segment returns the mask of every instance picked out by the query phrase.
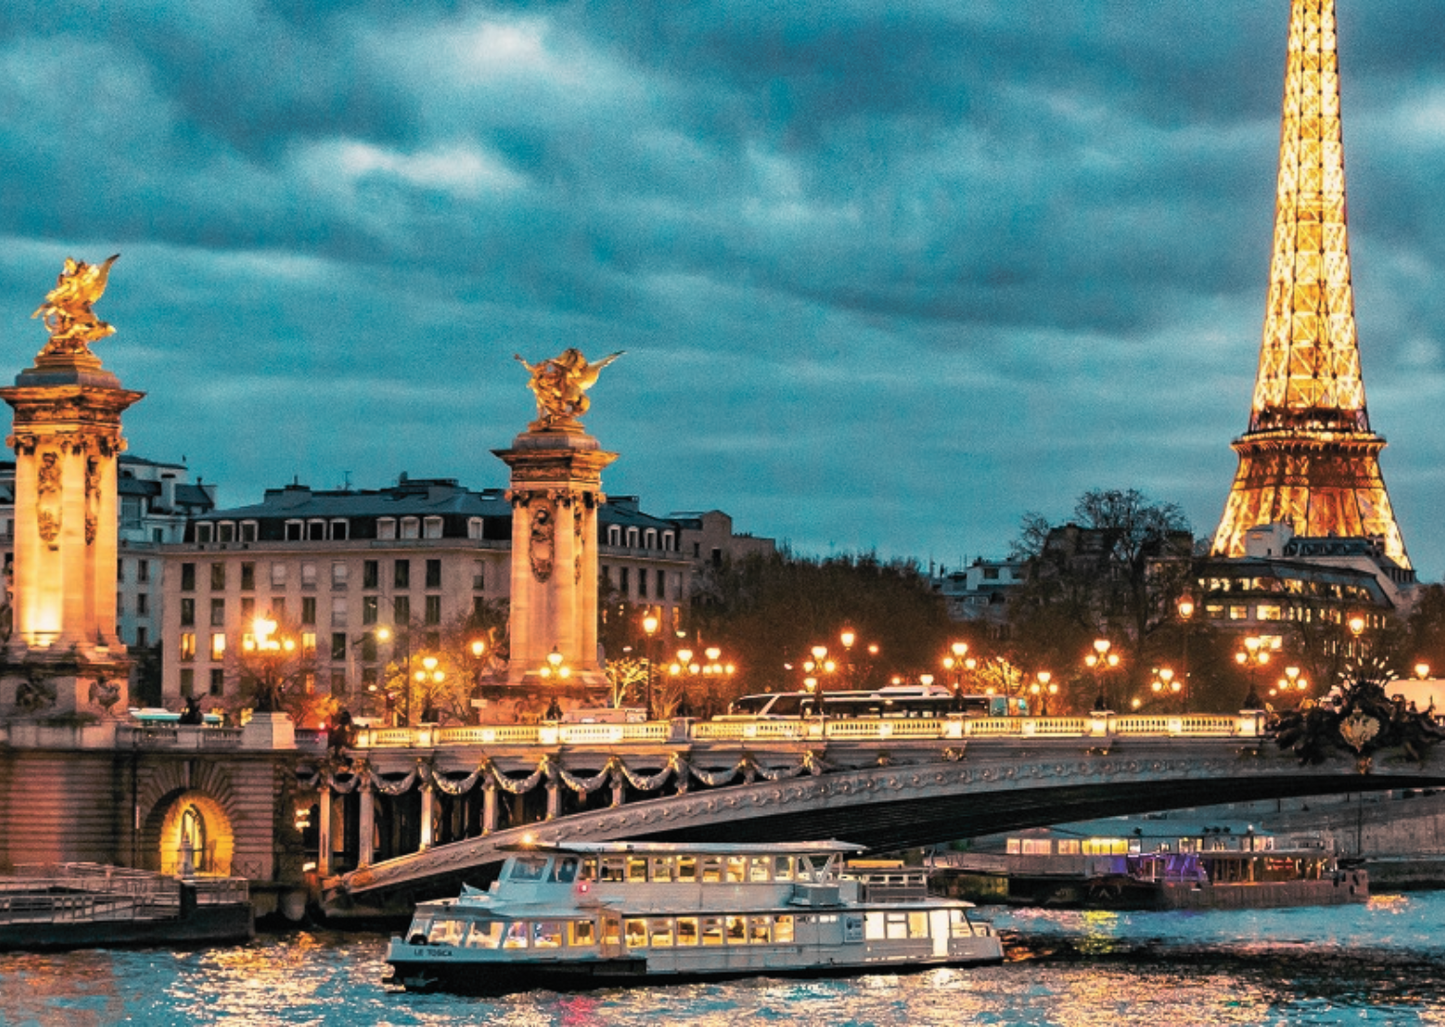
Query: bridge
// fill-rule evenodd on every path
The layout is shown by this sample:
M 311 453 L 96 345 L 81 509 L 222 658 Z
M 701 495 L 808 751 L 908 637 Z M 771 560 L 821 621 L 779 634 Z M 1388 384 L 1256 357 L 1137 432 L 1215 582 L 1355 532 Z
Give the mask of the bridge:
M 353 824 L 362 841 L 380 837 L 392 848 L 353 847 L 353 868 L 323 866 L 323 907 L 331 917 L 404 915 L 420 899 L 455 894 L 463 881 L 478 885 L 493 876 L 509 844 L 585 838 L 748 842 L 840 838 L 885 851 L 1058 822 L 1221 803 L 1445 785 L 1445 769 L 1382 756 L 1363 774 L 1357 760 L 1343 757 L 1310 766 L 1279 750 L 1265 730 L 1262 713 L 1247 711 L 1238 715 L 1122 716 L 717 722 L 400 729 L 362 733 L 349 765 L 332 764 L 316 771 L 323 824 Z M 348 847 L 323 832 L 322 852 L 345 857 Z M 334 798 L 350 804 L 344 817 L 329 805 Z

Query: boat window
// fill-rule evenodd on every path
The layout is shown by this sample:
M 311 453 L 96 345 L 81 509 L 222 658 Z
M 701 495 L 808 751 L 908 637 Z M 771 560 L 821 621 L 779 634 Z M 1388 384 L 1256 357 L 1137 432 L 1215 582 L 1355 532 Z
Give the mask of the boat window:
M 614 918 L 605 918 L 603 922 L 603 943 L 616 946 L 619 942 L 619 931 L 620 923 L 618 919 Z
M 649 944 L 653 947 L 672 947 L 674 943 L 674 934 L 672 918 L 650 918 L 648 922 L 649 932 Z
M 647 879 L 647 858 L 640 856 L 635 856 L 627 858 L 626 869 L 626 879 L 628 883 L 645 883 Z
M 702 883 L 718 883 L 721 879 L 721 858 L 717 856 L 707 856 L 702 858 Z
M 928 917 L 926 912 L 919 911 L 908 913 L 908 937 L 913 938 L 929 938 Z
M 774 879 L 778 881 L 791 881 L 793 878 L 793 862 L 791 857 L 782 856 L 775 858 Z
M 681 882 L 694 883 L 697 879 L 697 858 L 693 856 L 678 856 L 677 861 L 677 880 Z
M 575 947 L 580 946 L 591 946 L 596 944 L 596 937 L 595 922 L 588 920 L 569 921 L 569 933 L 568 944 Z
M 581 864 L 581 872 L 578 878 L 583 881 L 593 881 L 597 879 L 598 862 L 596 857 L 585 857 Z
M 883 940 L 885 936 L 885 913 L 878 911 L 870 911 L 866 913 L 865 938 L 870 941 Z
M 674 858 L 669 856 L 653 857 L 651 865 L 651 881 L 665 883 L 672 881 L 674 876 Z
M 465 947 L 492 949 L 500 947 L 502 936 L 503 922 L 494 920 L 479 920 L 472 923 L 471 930 L 465 940 Z
M 567 884 L 573 882 L 577 876 L 578 864 L 578 858 L 569 856 L 555 861 L 551 880 L 555 882 Z
M 538 856 L 515 856 L 513 860 L 513 864 L 509 876 L 510 881 L 527 882 L 541 881 L 549 861 L 546 857 Z
M 765 883 L 771 880 L 773 857 L 755 857 L 751 860 L 750 871 L 750 881 L 756 883 L 760 882 Z
M 540 920 L 533 923 L 532 938 L 532 946 L 536 948 L 557 948 L 563 945 L 563 930 L 562 921 L 552 920 Z
M 429 943 L 436 945 L 455 945 L 460 944 L 466 925 L 465 921 L 449 919 L 441 919 L 434 922 L 428 936 Z
M 798 856 L 797 861 L 797 879 L 801 881 L 814 880 L 821 880 L 822 857 L 819 857 L 820 861 L 816 867 L 809 856 Z
M 903 912 L 890 912 L 886 914 L 886 937 L 891 940 L 905 939 L 908 935 L 908 914 Z
M 747 943 L 747 916 L 726 916 L 726 937 L 729 945 L 743 945 Z
M 527 921 L 515 921 L 510 924 L 505 935 L 503 948 L 525 948 L 527 943 Z
M 624 930 L 627 947 L 632 948 L 642 947 L 646 945 L 646 922 L 640 918 L 629 918 L 624 923 Z
M 746 857 L 740 856 L 726 856 L 725 861 L 725 880 L 729 883 L 742 883 L 745 879 Z
M 418 918 L 414 920 L 408 932 L 407 936 L 411 944 L 425 944 L 431 924 L 430 917 L 426 918 Z
M 619 856 L 604 856 L 601 861 L 600 874 L 599 880 L 605 882 L 620 882 L 624 880 L 624 859 Z
M 721 917 L 703 917 L 702 922 L 702 945 L 707 946 L 715 946 L 724 944 L 724 925 Z
M 696 946 L 698 942 L 699 920 L 694 917 L 677 918 L 677 945 L 682 946 Z
M 794 918 L 790 915 L 781 915 L 776 917 L 774 931 L 774 941 L 780 944 L 791 944 L 794 940 Z
M 972 925 L 964 910 L 955 908 L 950 910 L 951 935 L 955 938 L 967 938 L 973 935 Z
M 750 920 L 749 942 L 755 944 L 768 944 L 772 941 L 770 916 L 752 916 Z

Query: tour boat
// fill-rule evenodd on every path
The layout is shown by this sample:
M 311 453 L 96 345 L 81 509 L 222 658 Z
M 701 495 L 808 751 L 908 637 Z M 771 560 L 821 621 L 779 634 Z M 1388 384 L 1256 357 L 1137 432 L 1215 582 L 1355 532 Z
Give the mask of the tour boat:
M 834 841 L 772 844 L 579 842 L 514 847 L 495 882 L 486 891 L 464 886 L 460 897 L 420 903 L 405 937 L 391 938 L 386 959 L 393 972 L 386 982 L 413 991 L 439 990 L 484 993 L 600 986 L 647 979 L 669 980 L 758 975 L 851 973 L 1002 962 L 1001 942 L 990 927 L 969 919 L 970 902 L 928 896 L 925 871 L 898 866 L 850 868 L 844 857 L 863 851 L 858 846 Z

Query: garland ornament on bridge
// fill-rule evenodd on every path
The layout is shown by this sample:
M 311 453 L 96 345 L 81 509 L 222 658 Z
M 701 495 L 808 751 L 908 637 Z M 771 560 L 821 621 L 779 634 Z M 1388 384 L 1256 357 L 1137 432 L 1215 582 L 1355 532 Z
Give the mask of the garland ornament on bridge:
M 343 760 L 329 761 L 298 772 L 298 776 L 308 787 L 325 788 L 336 794 L 350 794 L 361 786 L 395 798 L 417 787 L 434 788 L 452 797 L 467 794 L 480 784 L 516 795 L 524 795 L 546 782 L 558 782 L 579 795 L 590 794 L 605 786 L 628 785 L 640 792 L 657 792 L 675 779 L 678 793 L 685 793 L 692 779 L 710 788 L 726 786 L 740 777 L 745 785 L 758 781 L 777 782 L 807 775 L 819 776 L 833 769 L 816 753 L 807 750 L 797 764 L 772 768 L 761 765 L 751 754 L 744 754 L 730 767 L 710 771 L 689 763 L 679 752 L 670 755 L 664 768 L 646 777 L 632 770 L 620 756 L 612 755 L 598 773 L 587 777 L 571 773 L 552 754 L 543 754 L 527 777 L 512 777 L 501 769 L 490 757 L 485 757 L 467 776 L 455 779 L 437 771 L 432 761 L 419 758 L 415 767 L 399 778 L 389 779 L 364 759 L 351 764 Z

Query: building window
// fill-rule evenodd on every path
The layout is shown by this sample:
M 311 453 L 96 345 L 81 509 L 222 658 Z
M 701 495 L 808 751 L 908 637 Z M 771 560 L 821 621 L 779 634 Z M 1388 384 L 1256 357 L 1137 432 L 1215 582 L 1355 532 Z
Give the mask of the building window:
M 374 632 L 367 632 L 362 636 L 361 643 L 361 653 L 363 662 L 372 663 L 376 662 L 378 658 L 378 644 L 376 636 Z
M 378 539 L 385 540 L 396 539 L 396 518 L 388 517 L 377 518 L 376 527 L 376 534 Z
M 330 690 L 331 694 L 336 695 L 346 694 L 347 688 L 346 675 L 344 671 L 332 670 L 330 677 Z
M 224 693 L 224 670 L 221 668 L 212 668 L 210 671 L 210 695 L 215 696 L 222 696 Z
M 241 619 L 243 626 L 249 626 L 255 619 L 255 600 L 253 596 L 241 597 L 240 604 Z
M 610 546 L 621 546 L 621 530 L 619 526 L 615 525 L 609 525 L 607 529 L 607 544 Z
M 196 651 L 196 635 L 192 632 L 186 632 L 181 634 L 180 641 L 180 659 L 183 661 L 189 661 L 194 660 Z
M 301 566 L 301 584 L 303 588 L 312 589 L 316 588 L 317 574 L 317 565 L 313 562 L 303 562 Z
M 467 538 L 476 540 L 484 538 L 484 523 L 483 518 L 474 517 L 468 519 Z
M 246 521 L 241 523 L 241 540 L 243 543 L 250 542 L 256 542 L 258 539 L 258 522 L 254 521 Z
M 185 597 L 180 600 L 180 624 L 183 626 L 193 626 L 195 623 L 195 599 L 190 597 Z
M 302 597 L 301 614 L 301 624 L 316 624 L 316 598 L 311 596 Z
M 661 569 L 655 570 L 655 584 L 654 597 L 660 600 L 665 599 L 666 595 L 665 582 L 665 572 Z
M 286 601 L 284 596 L 272 596 L 269 611 L 271 617 L 280 623 L 284 623 L 286 618 Z
M 193 563 L 183 563 L 181 566 L 181 590 L 186 591 L 194 591 L 196 587 L 196 565 Z
M 481 560 L 474 560 L 473 565 L 472 586 L 474 591 L 483 591 L 485 588 L 485 562 Z
M 333 632 L 331 638 L 331 660 L 341 662 L 346 659 L 346 643 L 347 637 L 345 632 Z
M 331 626 L 336 627 L 346 627 L 348 623 L 348 602 L 346 596 L 333 597 L 331 605 Z
M 182 696 L 186 698 L 190 698 L 194 696 L 194 668 L 182 668 L 180 671 L 180 691 Z
M 441 597 L 438 595 L 427 595 L 425 598 L 425 623 L 428 625 L 439 625 L 441 622 Z
M 442 563 L 440 559 L 428 559 L 426 562 L 426 582 L 425 587 L 430 589 L 437 588 L 441 588 L 442 568 Z
M 137 596 L 137 603 L 136 612 L 138 616 L 148 616 L 150 612 L 149 607 L 149 593 L 139 593 Z
M 489 612 L 487 600 L 481 596 L 475 596 L 473 600 L 473 616 L 479 621 L 485 618 Z
M 634 549 L 639 547 L 639 531 L 637 527 L 628 527 L 626 531 L 627 547 Z
M 625 596 L 630 595 L 630 568 L 626 566 L 622 566 L 619 570 L 619 591 Z
M 142 512 L 141 501 L 139 497 L 125 496 L 121 498 L 121 528 L 133 530 L 141 528 L 141 520 Z
M 226 625 L 225 612 L 225 600 L 222 598 L 213 598 L 210 602 L 210 625 L 214 627 L 222 627 Z
M 226 563 L 212 563 L 210 567 L 210 587 L 212 591 L 224 591 L 226 587 Z
M 317 637 L 314 631 L 302 632 L 302 654 L 304 659 L 314 659 L 316 654 L 316 649 Z
M 115 599 L 116 615 L 119 617 L 123 617 L 125 608 L 124 595 L 122 592 L 116 592 Z
M 303 539 L 304 527 L 304 522 L 297 520 L 288 520 L 285 524 L 285 541 L 300 541 Z
M 424 532 L 423 537 L 427 539 L 439 539 L 443 537 L 443 518 L 436 516 L 428 516 L 424 522 Z
M 255 590 L 255 564 L 252 562 L 243 562 L 241 565 L 241 589 L 245 591 Z
M 657 549 L 657 532 L 655 528 L 648 527 L 644 534 L 644 547 L 648 549 Z
M 326 541 L 327 522 L 319 519 L 314 519 L 307 522 L 307 541 Z
M 333 519 L 331 522 L 331 539 L 334 541 L 344 541 L 348 539 L 349 535 L 349 522 L 345 519 Z
M 273 588 L 284 588 L 287 581 L 287 565 L 279 562 L 273 562 L 270 566 L 270 579 Z
M 362 623 L 365 625 L 371 625 L 377 623 L 379 612 L 379 597 L 375 595 L 368 595 L 363 597 L 362 604 Z
M 347 563 L 338 561 L 332 563 L 332 590 L 344 590 L 348 587 L 349 567 Z
M 400 589 L 410 588 L 410 560 L 400 559 L 395 561 L 394 570 L 394 587 Z
M 216 632 L 211 634 L 211 640 L 210 657 L 212 662 L 220 662 L 224 659 L 226 648 L 226 636 L 224 632 Z
M 363 564 L 363 588 L 368 589 L 377 589 L 379 586 L 379 561 L 375 560 L 365 560 Z
M 213 526 L 209 523 L 197 523 L 195 527 L 195 539 L 198 544 L 203 544 L 211 542 L 212 538 Z
M 378 672 L 376 667 L 366 667 L 362 669 L 361 680 L 363 690 L 368 691 L 374 690 L 378 684 Z
M 664 551 L 676 551 L 676 539 L 675 534 L 671 531 L 666 531 L 662 533 L 662 547 Z
M 648 574 L 646 568 L 639 568 L 638 579 L 638 597 L 642 599 L 648 598 Z
M 234 522 L 221 522 L 218 526 L 218 541 L 225 543 L 233 542 L 235 538 L 235 527 Z
M 136 627 L 136 646 L 139 648 L 144 648 L 148 646 L 148 631 L 146 626 L 141 625 Z
M 124 561 L 121 559 L 117 559 L 117 582 L 124 582 L 125 576 Z
M 393 624 L 399 628 L 403 628 L 410 623 L 410 603 L 409 596 L 402 595 L 393 597 Z
M 420 523 L 419 518 L 411 516 L 401 518 L 401 539 L 417 539 L 420 535 Z
M 149 570 L 149 560 L 143 559 L 137 562 L 137 581 L 141 583 L 147 583 L 151 580 Z

